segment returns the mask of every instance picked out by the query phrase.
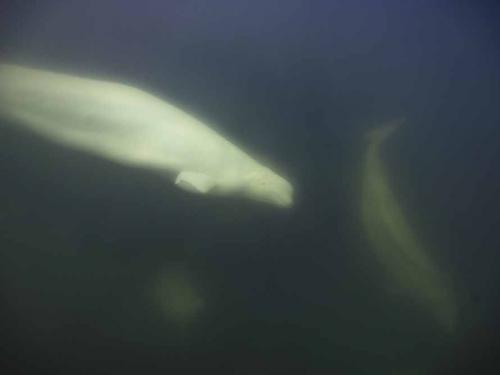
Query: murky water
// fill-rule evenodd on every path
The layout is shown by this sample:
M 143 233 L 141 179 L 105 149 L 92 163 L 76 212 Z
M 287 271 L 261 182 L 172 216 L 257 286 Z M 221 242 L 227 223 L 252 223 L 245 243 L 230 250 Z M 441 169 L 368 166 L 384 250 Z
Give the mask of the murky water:
M 24 373 L 198 373 L 206 370 L 226 374 L 462 374 L 484 373 L 498 362 L 492 354 L 498 349 L 499 241 L 496 229 L 500 174 L 496 163 L 500 156 L 500 94 L 498 8 L 493 3 L 451 2 L 403 4 L 397 1 L 307 3 L 295 0 L 270 2 L 56 1 L 34 3 L 10 2 L 0 7 L 0 61 L 138 86 L 194 115 L 270 168 L 280 171 L 294 187 L 294 205 L 286 209 L 236 196 L 207 196 L 178 189 L 173 180 L 146 168 L 132 167 L 38 136 L 14 120 L 0 117 L 0 216 L 1 366 Z M 373 133 L 395 118 L 404 118 L 404 124 L 380 143 L 373 143 Z

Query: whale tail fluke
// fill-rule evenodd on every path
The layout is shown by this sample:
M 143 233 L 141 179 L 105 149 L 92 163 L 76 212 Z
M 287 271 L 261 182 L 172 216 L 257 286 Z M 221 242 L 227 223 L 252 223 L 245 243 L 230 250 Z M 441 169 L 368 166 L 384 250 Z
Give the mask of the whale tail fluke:
M 400 117 L 402 118 L 397 118 L 387 122 L 376 128 L 368 131 L 365 135 L 366 139 L 371 143 L 376 143 L 378 144 L 383 142 L 389 137 L 406 121 L 404 117 Z

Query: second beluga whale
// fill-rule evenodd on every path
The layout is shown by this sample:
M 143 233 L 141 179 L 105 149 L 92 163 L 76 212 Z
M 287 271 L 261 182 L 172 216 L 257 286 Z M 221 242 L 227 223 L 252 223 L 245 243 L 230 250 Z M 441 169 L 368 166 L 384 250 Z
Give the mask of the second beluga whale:
M 0 116 L 61 144 L 95 154 L 122 164 L 154 170 L 169 176 L 178 187 L 198 194 L 227 195 L 237 195 L 283 207 L 290 207 L 293 202 L 293 187 L 288 181 L 241 150 L 200 120 L 169 103 L 140 89 L 124 84 L 75 76 L 8 64 L 0 64 Z
M 457 307 L 455 294 L 446 278 L 418 239 L 406 218 L 390 185 L 382 157 L 382 150 L 387 140 L 402 124 L 404 120 L 398 119 L 386 123 L 374 129 L 367 134 L 367 148 L 365 156 L 361 197 L 361 216 L 365 231 L 375 257 L 389 277 L 391 284 L 417 303 L 423 309 L 428 311 L 442 327 L 451 332 L 455 329 L 457 322 Z

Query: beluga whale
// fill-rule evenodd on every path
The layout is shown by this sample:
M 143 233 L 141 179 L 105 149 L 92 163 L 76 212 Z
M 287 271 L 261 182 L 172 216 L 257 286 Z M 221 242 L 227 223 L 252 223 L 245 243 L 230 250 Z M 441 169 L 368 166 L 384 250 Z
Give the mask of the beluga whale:
M 361 202 L 361 218 L 372 251 L 381 267 L 387 275 L 393 290 L 399 291 L 423 310 L 428 312 L 445 331 L 453 333 L 457 320 L 457 307 L 454 293 L 449 282 L 418 239 L 392 191 L 381 154 L 386 141 L 404 123 L 404 119 L 398 119 L 388 122 L 366 133 L 367 146 L 362 177 Z
M 199 119 L 168 102 L 139 88 L 122 83 L 84 77 L 10 64 L 0 64 L 0 117 L 27 128 L 49 140 L 123 164 L 153 170 L 169 177 L 176 186 L 190 192 L 206 195 L 235 195 L 281 207 L 290 207 L 293 203 L 293 187 L 287 180 L 243 151 Z

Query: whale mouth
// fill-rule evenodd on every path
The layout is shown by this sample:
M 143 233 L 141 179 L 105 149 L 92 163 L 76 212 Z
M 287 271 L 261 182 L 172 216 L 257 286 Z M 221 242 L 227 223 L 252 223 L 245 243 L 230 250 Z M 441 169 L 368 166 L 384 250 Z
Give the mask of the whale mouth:
M 288 208 L 292 206 L 293 204 L 293 199 L 291 195 L 287 196 L 281 196 L 279 199 L 275 200 L 275 204 L 280 207 L 284 208 Z
M 280 187 L 279 191 L 274 192 L 272 195 L 274 199 L 274 203 L 278 206 L 284 208 L 288 208 L 292 206 L 294 202 L 294 190 L 291 184 L 288 181 L 284 180 Z
M 275 192 L 271 194 L 268 200 L 268 202 L 282 208 L 288 208 L 292 206 L 293 204 L 293 196 L 292 192 Z
M 246 184 L 244 190 L 248 198 L 258 201 L 267 203 L 276 207 L 285 208 L 291 207 L 293 204 L 293 194 L 294 190 L 291 184 L 286 180 L 272 171 L 266 168 L 261 169 L 249 176 Z

